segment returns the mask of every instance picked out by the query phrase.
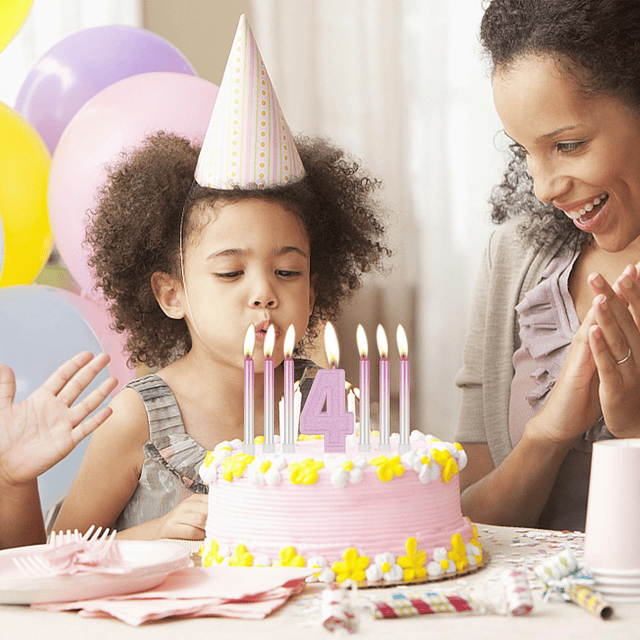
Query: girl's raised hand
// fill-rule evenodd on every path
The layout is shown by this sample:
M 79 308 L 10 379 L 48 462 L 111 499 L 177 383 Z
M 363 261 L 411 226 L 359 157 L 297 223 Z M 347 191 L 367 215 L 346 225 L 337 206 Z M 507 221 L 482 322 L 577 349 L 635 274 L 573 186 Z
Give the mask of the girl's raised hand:
M 589 329 L 589 342 L 599 376 L 599 396 L 605 423 L 613 435 L 622 438 L 640 436 L 640 287 L 637 267 L 630 266 L 623 272 L 612 288 L 600 274 L 592 274 L 589 278 L 589 284 L 595 295 L 592 307 L 596 323 Z
M 90 418 L 86 419 L 107 397 L 117 385 L 117 380 L 111 377 L 75 406 L 74 402 L 109 361 L 107 354 L 100 354 L 94 358 L 90 352 L 86 351 L 78 354 L 64 364 L 40 387 L 21 403 L 14 403 L 16 389 L 15 374 L 8 365 L 0 365 L 0 481 L 10 485 L 20 485 L 33 480 L 68 455 L 79 442 L 101 424 L 111 413 L 111 408 L 103 408 Z

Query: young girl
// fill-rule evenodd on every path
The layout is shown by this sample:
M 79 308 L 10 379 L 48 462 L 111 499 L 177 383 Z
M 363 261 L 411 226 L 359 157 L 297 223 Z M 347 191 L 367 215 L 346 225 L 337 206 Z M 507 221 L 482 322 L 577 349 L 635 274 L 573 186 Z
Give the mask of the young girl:
M 98 284 L 111 302 L 117 331 L 128 331 L 132 363 L 160 369 L 156 375 L 130 384 L 110 403 L 114 413 L 93 436 L 80 471 L 62 507 L 54 529 L 86 529 L 91 525 L 118 528 L 121 537 L 147 539 L 164 538 L 203 539 L 207 512 L 206 489 L 196 472 L 206 453 L 221 441 L 243 437 L 243 341 L 249 324 L 256 326 L 256 425 L 262 424 L 262 346 L 267 327 L 274 325 L 276 336 L 274 355 L 276 367 L 282 363 L 285 331 L 293 323 L 297 341 L 307 345 L 322 323 L 337 316 L 340 304 L 359 286 L 361 274 L 379 265 L 387 250 L 379 243 L 383 229 L 372 194 L 378 186 L 338 149 L 321 140 L 297 139 L 296 143 L 306 175 L 292 184 L 258 189 L 213 189 L 191 184 L 200 150 L 179 137 L 160 133 L 149 138 L 111 173 L 88 232 Z M 282 376 L 276 375 L 276 398 L 282 391 Z M 299 361 L 298 378 L 309 362 Z

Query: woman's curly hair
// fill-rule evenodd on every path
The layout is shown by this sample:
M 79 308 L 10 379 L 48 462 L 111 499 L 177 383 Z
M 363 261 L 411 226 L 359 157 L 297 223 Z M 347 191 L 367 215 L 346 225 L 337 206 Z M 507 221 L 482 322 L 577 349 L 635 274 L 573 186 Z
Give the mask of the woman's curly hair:
M 525 55 L 551 56 L 559 66 L 571 75 L 585 95 L 607 95 L 618 99 L 636 113 L 640 115 L 640 2 L 613 0 L 491 0 L 486 9 L 481 23 L 480 38 L 493 69 L 508 69 Z M 549 241 L 565 235 L 580 243 L 590 239 L 590 235 L 578 229 L 567 216 L 552 205 L 542 203 L 535 198 L 532 179 L 527 170 L 524 151 L 513 144 L 508 165 L 501 184 L 491 194 L 492 220 L 498 224 L 512 217 L 526 213 L 520 228 L 522 236 L 537 249 Z
M 322 322 L 337 319 L 341 305 L 361 286 L 363 273 L 382 268 L 383 259 L 390 253 L 382 242 L 384 231 L 380 207 L 375 195 L 379 182 L 371 178 L 342 150 L 323 139 L 295 138 L 307 176 L 292 184 L 275 188 L 219 190 L 200 187 L 193 179 L 200 148 L 175 135 L 160 132 L 147 138 L 139 148 L 123 156 L 110 170 L 94 211 L 90 212 L 85 241 L 91 252 L 89 263 L 98 284 L 109 304 L 115 331 L 128 333 L 127 347 L 131 366 L 140 363 L 152 368 L 164 366 L 190 349 L 191 341 L 185 320 L 168 319 L 157 302 L 151 286 L 151 276 L 158 271 L 172 274 L 181 280 L 180 237 L 185 247 L 211 217 L 200 215 L 209 206 L 252 198 L 276 201 L 302 220 L 309 236 L 310 248 L 310 277 L 317 297 L 303 345 L 314 339 Z

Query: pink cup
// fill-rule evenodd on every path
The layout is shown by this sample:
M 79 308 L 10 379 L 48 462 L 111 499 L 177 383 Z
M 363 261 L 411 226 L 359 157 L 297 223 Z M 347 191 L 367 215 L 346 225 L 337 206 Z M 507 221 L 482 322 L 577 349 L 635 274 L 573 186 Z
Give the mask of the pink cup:
M 584 562 L 588 567 L 606 573 L 610 571 L 635 573 L 640 571 L 640 439 L 622 439 L 596 442 L 593 446 L 586 524 Z

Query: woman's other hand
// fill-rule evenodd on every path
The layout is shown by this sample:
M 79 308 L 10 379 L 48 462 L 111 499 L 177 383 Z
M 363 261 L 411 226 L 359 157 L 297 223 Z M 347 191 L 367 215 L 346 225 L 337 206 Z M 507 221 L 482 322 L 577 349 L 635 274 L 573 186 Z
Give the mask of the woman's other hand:
M 589 343 L 595 362 L 599 379 L 599 396 L 605 423 L 612 434 L 619 438 L 640 437 L 640 287 L 638 267 L 629 265 L 611 288 L 601 274 L 592 274 L 589 278 L 589 284 L 595 295 L 592 307 L 596 323 L 589 329 Z

